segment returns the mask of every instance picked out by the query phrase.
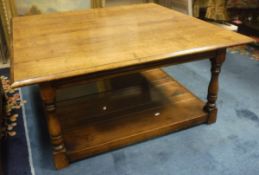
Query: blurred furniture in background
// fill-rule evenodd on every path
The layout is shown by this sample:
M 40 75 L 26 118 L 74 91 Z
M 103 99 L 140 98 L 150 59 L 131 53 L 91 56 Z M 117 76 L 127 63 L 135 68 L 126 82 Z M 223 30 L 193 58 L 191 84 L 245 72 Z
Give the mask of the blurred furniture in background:
M 227 21 L 228 17 L 226 8 L 227 2 L 226 0 L 194 0 L 194 16 L 197 17 L 203 17 L 207 19 L 215 20 L 220 21 Z M 204 14 L 200 12 L 204 12 L 201 10 L 205 10 Z
M 5 38 L 3 29 L 2 24 L 1 18 L 0 20 L 0 60 L 2 64 L 6 64 L 8 59 L 8 50 Z
M 227 1 L 225 0 L 209 0 L 208 3 L 208 5 L 206 15 L 207 18 L 210 19 L 221 21 L 226 21 L 228 20 L 228 16 L 226 8 Z
M 259 0 L 228 0 L 227 9 L 228 7 L 228 12 L 231 18 L 230 21 L 236 25 L 240 26 L 239 27 L 239 32 L 245 34 L 250 35 L 254 35 L 259 36 Z
M 234 24 L 238 26 L 238 32 L 249 35 L 255 35 L 259 36 L 259 0 L 220 0 L 216 2 L 216 0 L 209 0 L 211 1 L 203 0 L 195 0 L 194 3 L 194 16 L 203 19 L 218 20 L 223 21 L 227 21 Z M 213 3 L 217 5 L 213 8 Z M 215 8 L 220 10 L 218 10 L 212 9 Z
M 4 32 L 3 28 L 3 24 L 1 18 L 0 19 L 0 58 L 1 64 L 6 64 L 8 59 L 8 49 L 6 41 Z
M 6 63 L 9 58 L 9 53 L 11 46 L 10 47 L 11 29 L 11 19 L 14 14 L 15 16 L 15 4 L 13 0 L 0 0 L 0 9 L 1 27 L 0 31 L 1 33 L 1 45 L 4 45 L 2 46 L 1 47 L 1 54 L 3 62 L 4 63 Z

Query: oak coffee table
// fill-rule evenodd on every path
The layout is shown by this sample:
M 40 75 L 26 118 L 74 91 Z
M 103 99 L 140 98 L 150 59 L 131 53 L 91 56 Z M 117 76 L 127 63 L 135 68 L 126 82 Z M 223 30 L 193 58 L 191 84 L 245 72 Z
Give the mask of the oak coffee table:
M 21 87 L 35 84 L 39 85 L 42 99 L 45 105 L 48 128 L 53 151 L 54 162 L 57 169 L 66 167 L 71 162 L 90 156 L 182 129 L 203 123 L 212 123 L 216 121 L 217 111 L 216 102 L 218 90 L 218 79 L 221 66 L 224 61 L 227 47 L 249 43 L 254 41 L 245 36 L 225 30 L 197 19 L 160 6 L 152 3 L 117 7 L 103 9 L 94 9 L 81 11 L 40 15 L 21 17 L 14 17 L 13 22 L 13 44 L 11 67 L 12 87 Z M 199 99 L 159 68 L 163 66 L 183 63 L 210 58 L 211 64 L 211 79 L 208 90 L 208 101 L 205 103 Z M 102 80 L 106 84 L 100 93 L 85 94 L 71 98 L 60 98 L 64 95 L 72 95 L 63 89 Z

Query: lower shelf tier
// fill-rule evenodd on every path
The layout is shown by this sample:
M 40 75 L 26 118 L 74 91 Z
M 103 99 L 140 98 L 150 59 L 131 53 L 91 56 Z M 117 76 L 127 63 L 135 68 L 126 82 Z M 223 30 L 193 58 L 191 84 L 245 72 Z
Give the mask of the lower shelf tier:
M 105 92 L 101 94 L 96 94 L 57 103 L 57 112 L 60 117 L 68 156 L 71 162 L 77 160 L 107 151 L 152 138 L 182 129 L 206 122 L 208 117 L 207 113 L 203 111 L 204 103 L 190 92 L 160 69 L 156 69 L 132 75 L 142 77 L 139 85 L 127 86 L 129 88 L 116 88 L 112 91 Z M 129 85 L 129 79 L 125 79 L 120 82 L 126 81 Z

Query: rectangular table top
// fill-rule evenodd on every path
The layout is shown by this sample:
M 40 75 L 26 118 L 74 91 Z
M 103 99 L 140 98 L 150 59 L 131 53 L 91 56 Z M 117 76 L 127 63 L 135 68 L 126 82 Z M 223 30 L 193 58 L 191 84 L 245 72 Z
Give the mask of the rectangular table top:
M 251 38 L 226 30 L 200 20 L 160 6 L 152 3 L 145 4 L 124 6 L 100 9 L 93 9 L 81 11 L 49 14 L 31 16 L 17 17 L 13 18 L 13 45 L 11 67 L 12 86 L 17 87 L 46 82 L 71 77 L 93 73 L 100 71 L 126 67 L 165 59 L 176 59 L 180 56 L 188 55 L 248 43 L 253 41 Z

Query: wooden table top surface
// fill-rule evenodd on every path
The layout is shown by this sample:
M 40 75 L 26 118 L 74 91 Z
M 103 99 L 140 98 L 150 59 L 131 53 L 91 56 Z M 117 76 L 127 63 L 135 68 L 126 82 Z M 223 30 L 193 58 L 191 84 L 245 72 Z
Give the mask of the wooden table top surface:
M 13 46 L 11 64 L 11 70 L 12 86 L 17 87 L 46 82 L 70 77 L 99 72 L 97 71 L 108 70 L 155 61 L 187 55 L 253 42 L 251 38 L 223 29 L 194 18 L 149 2 L 148 4 L 133 5 L 99 9 L 93 9 L 81 11 L 19 17 L 13 18 Z

